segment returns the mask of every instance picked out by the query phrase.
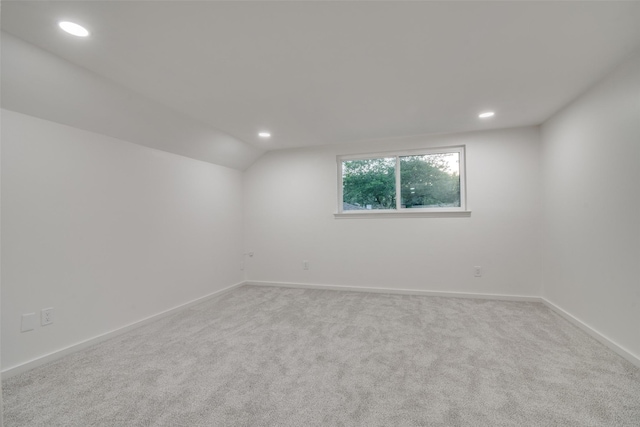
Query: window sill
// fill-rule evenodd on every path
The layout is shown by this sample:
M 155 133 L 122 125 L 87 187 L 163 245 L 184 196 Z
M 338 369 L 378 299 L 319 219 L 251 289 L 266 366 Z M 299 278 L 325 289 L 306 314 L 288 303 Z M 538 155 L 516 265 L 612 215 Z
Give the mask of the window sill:
M 382 212 L 370 211 L 364 212 L 358 211 L 338 213 L 334 213 L 334 218 L 339 219 L 361 219 L 365 218 L 369 219 L 378 218 L 418 218 L 422 217 L 441 218 L 471 217 L 471 211 L 453 210 L 448 211 L 446 210 L 441 211 L 403 211 L 399 212 L 393 211 L 394 212 L 386 211 Z

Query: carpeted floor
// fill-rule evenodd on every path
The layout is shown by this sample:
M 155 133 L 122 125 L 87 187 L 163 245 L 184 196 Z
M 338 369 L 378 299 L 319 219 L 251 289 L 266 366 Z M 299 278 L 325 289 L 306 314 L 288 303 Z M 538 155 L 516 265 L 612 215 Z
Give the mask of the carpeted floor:
M 5 426 L 296 426 L 640 426 L 640 370 L 541 305 L 532 303 L 245 286 L 222 296 L 34 370 L 4 381 Z

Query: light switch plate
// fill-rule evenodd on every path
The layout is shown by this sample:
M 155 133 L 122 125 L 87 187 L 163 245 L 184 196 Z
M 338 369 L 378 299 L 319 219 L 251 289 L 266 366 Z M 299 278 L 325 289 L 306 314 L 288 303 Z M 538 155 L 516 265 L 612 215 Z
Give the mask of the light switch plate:
M 36 317 L 35 313 L 27 313 L 22 315 L 21 328 L 21 332 L 25 332 L 34 330 L 36 325 Z

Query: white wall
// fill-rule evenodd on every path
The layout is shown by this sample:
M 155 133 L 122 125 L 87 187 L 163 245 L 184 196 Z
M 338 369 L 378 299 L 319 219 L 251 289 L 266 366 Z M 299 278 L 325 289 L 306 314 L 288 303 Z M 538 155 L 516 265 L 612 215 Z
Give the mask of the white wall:
M 633 354 L 640 359 L 640 83 L 640 55 L 637 55 L 542 126 L 544 195 L 544 297 Z
M 2 324 L 1 318 L 2 298 L 1 293 L 2 286 L 1 282 L 2 272 L 1 262 L 0 263 L 0 370 L 2 365 L 1 358 L 2 349 L 1 342 L 2 341 L 1 336 L 2 336 L 1 332 Z M 3 427 L 3 405 L 2 386 L 0 380 L 0 427 Z M 1 144 L 0 146 L 0 223 L 1 225 L 1 211 L 2 213 L 1 204 L 1 156 Z M 0 260 L 1 260 L 1 230 L 2 230 L 0 225 Z M 0 113 L 0 130 L 2 127 L 2 116 Z M 0 136 L 0 145 L 1 143 L 1 134 Z
M 242 281 L 239 265 L 242 252 L 242 172 L 160 151 L 2 109 L 2 270 L 2 365 L 5 370 L 46 354 L 150 316 Z M 55 324 L 20 333 L 21 313 L 38 312 L 45 307 L 55 307 Z
M 245 249 L 256 253 L 249 261 L 247 276 L 249 280 L 366 287 L 536 296 L 540 295 L 541 266 L 539 148 L 538 127 L 426 137 L 415 137 L 338 146 L 268 152 L 245 172 Z M 334 219 L 333 214 L 337 209 L 336 155 L 465 144 L 467 148 L 468 209 L 472 210 L 471 218 Z M 484 267 L 484 277 L 472 277 L 475 264 Z M 310 270 L 302 270 L 302 260 L 310 260 Z

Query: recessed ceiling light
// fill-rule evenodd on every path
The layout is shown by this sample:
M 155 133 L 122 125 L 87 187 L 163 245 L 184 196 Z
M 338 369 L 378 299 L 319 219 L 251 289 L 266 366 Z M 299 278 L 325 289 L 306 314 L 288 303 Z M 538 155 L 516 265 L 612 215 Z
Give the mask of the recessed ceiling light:
M 268 132 L 262 132 L 258 133 L 258 136 L 262 138 L 270 138 L 271 136 L 272 135 Z
M 495 114 L 494 112 L 490 111 L 491 112 L 486 112 L 479 114 L 478 118 L 488 118 L 494 116 Z
M 63 22 L 59 22 L 59 27 L 68 33 L 80 37 L 85 37 L 89 35 L 89 31 L 85 28 L 75 23 L 66 21 L 61 21 Z

